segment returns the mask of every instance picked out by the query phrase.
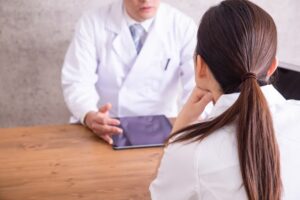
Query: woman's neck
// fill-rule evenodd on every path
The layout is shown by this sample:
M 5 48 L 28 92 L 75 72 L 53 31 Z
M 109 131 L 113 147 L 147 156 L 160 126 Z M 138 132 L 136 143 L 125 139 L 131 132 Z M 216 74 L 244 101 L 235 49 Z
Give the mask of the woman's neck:
M 213 98 L 213 103 L 214 105 L 222 94 L 223 96 L 223 93 L 219 91 L 211 91 Z

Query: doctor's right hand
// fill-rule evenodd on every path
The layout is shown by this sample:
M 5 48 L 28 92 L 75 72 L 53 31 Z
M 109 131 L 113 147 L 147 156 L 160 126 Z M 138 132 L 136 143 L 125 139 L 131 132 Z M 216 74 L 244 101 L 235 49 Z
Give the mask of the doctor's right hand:
M 92 111 L 87 113 L 84 121 L 88 128 L 89 128 L 98 136 L 111 145 L 113 144 L 113 140 L 112 140 L 111 136 L 115 134 L 120 134 L 124 131 L 118 127 L 116 126 L 120 125 L 120 121 L 116 119 L 111 118 L 109 115 L 109 111 L 112 107 L 113 106 L 109 103 L 108 103 L 101 107 L 100 107 L 98 112 L 96 112 Z

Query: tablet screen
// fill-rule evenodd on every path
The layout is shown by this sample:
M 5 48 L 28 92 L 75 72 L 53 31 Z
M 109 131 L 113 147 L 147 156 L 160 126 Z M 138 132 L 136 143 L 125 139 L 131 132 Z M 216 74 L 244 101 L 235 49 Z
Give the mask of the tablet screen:
M 120 126 L 123 130 L 123 134 L 119 135 L 112 135 L 113 143 L 113 149 L 122 149 L 135 148 L 148 147 L 163 146 L 171 131 L 172 127 L 169 120 L 163 115 L 154 115 L 152 116 L 147 116 L 127 117 L 123 117 L 119 118 L 120 122 Z

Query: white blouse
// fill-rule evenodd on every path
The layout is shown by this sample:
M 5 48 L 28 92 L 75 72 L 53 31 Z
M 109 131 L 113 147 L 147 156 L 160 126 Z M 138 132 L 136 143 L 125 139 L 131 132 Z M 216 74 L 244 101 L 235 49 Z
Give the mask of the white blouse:
M 160 165 L 156 179 L 151 183 L 150 188 L 151 196 L 153 200 L 238 200 L 248 199 L 246 193 L 241 176 L 237 148 L 236 134 L 234 124 L 222 128 L 207 137 L 202 142 L 184 143 L 177 143 L 169 145 L 165 150 Z M 300 200 L 300 101 L 290 100 L 285 100 L 277 90 L 273 86 L 269 85 L 261 88 L 268 102 L 272 114 L 275 131 L 280 150 L 281 166 L 281 174 L 284 188 L 283 199 L 290 200 Z M 223 95 L 218 99 L 211 113 L 208 117 L 213 117 L 217 116 L 231 106 L 238 97 L 238 93 Z

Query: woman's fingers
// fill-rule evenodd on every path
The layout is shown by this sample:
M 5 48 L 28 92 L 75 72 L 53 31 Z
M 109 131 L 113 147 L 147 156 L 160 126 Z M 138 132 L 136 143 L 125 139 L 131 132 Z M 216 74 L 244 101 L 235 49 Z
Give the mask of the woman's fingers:
M 204 94 L 201 99 L 197 102 L 196 103 L 197 108 L 203 110 L 200 112 L 203 112 L 205 108 L 210 101 L 212 101 L 213 98 L 211 93 L 208 92 Z
M 210 92 L 203 90 L 199 88 L 195 87 L 193 91 L 191 96 L 192 100 L 192 102 L 196 103 L 197 102 L 201 100 L 207 93 L 211 93 Z

